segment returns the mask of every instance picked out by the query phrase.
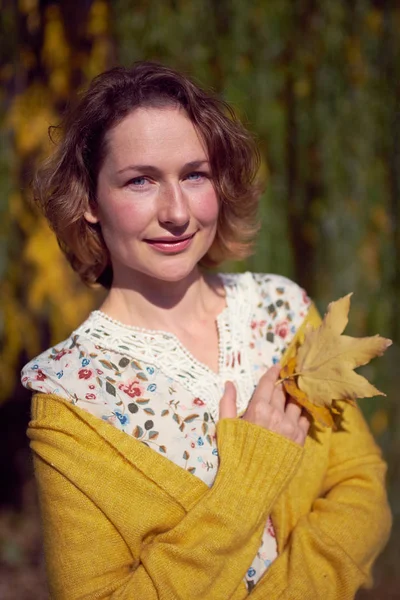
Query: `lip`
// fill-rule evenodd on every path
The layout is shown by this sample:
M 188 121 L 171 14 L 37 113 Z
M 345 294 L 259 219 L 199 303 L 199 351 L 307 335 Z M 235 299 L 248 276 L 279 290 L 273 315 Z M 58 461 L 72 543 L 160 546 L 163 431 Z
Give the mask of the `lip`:
M 170 236 L 144 240 L 147 244 L 156 250 L 161 252 L 165 254 L 173 254 L 181 252 L 190 246 L 194 237 L 196 232 L 188 236 L 183 236 L 176 238 Z
M 195 231 L 194 233 L 183 236 L 168 236 L 160 237 L 149 239 L 145 239 L 146 242 L 151 243 L 174 243 L 184 241 L 188 239 L 193 237 L 195 235 Z

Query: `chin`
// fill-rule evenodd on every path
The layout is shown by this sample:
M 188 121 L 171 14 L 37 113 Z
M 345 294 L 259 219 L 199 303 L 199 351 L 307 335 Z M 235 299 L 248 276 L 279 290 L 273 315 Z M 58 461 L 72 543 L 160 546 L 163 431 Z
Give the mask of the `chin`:
M 176 266 L 172 266 L 168 268 L 167 266 L 163 269 L 158 269 L 153 272 L 148 272 L 148 274 L 155 279 L 166 282 L 179 282 L 187 278 L 193 271 L 197 267 L 197 263 L 189 265 L 180 267 Z
M 139 259 L 131 262 L 127 261 L 118 265 L 113 264 L 115 276 L 119 272 L 120 276 L 115 278 L 116 281 L 128 281 L 132 278 L 138 280 L 142 279 L 145 285 L 145 279 L 168 283 L 176 283 L 181 282 L 190 277 L 198 267 L 198 264 L 207 252 L 212 243 L 212 239 L 209 244 L 204 244 L 203 248 L 196 248 L 195 252 L 188 252 L 166 256 L 161 255 L 155 256 L 153 252 L 141 255 Z

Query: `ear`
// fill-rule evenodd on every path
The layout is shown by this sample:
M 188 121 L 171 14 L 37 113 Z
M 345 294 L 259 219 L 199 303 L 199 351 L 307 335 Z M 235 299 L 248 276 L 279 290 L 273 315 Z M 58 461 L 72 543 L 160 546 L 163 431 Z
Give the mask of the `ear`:
M 99 220 L 98 216 L 94 207 L 90 206 L 90 204 L 89 204 L 88 208 L 84 213 L 84 217 L 89 223 L 94 224 L 99 222 Z

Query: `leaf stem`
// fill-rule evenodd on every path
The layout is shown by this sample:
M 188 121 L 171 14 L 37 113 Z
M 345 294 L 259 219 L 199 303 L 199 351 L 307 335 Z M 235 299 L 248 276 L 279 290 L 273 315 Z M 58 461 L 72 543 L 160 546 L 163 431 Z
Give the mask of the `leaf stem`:
M 290 379 L 303 374 L 300 372 L 294 372 L 276 381 L 274 385 L 276 386 L 285 381 L 289 379 Z

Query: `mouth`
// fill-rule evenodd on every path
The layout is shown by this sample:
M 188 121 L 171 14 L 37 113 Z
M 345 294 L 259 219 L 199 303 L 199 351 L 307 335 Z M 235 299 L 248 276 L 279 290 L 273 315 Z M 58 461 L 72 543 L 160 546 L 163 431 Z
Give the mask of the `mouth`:
M 143 240 L 153 249 L 164 254 L 175 254 L 180 253 L 189 248 L 196 233 L 195 231 L 193 234 L 177 237 L 168 236 L 150 239 Z
M 145 239 L 144 241 L 150 244 L 171 244 L 171 245 L 180 243 L 188 240 L 193 238 L 195 234 L 195 231 L 194 233 L 183 236 L 177 237 L 168 236 L 149 239 Z

